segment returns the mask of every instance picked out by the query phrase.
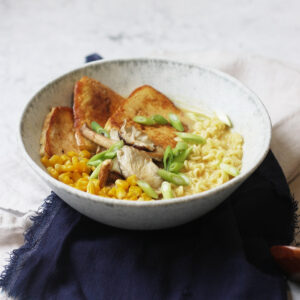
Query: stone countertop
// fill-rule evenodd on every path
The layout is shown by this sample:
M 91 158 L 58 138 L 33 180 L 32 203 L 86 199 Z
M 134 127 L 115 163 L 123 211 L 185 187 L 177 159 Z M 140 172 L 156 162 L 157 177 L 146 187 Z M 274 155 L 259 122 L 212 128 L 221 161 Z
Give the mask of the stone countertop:
M 290 65 L 300 66 L 300 0 L 225 0 L 221 1 L 201 0 L 177 0 L 151 1 L 143 0 L 79 1 L 64 0 L 60 1 L 47 0 L 43 1 L 25 0 L 12 1 L 0 0 L 0 69 L 2 110 L 10 118 L 0 118 L 0 135 L 6 145 L 16 145 L 17 126 L 22 111 L 30 96 L 50 80 L 84 63 L 84 57 L 89 53 L 97 52 L 106 58 L 130 57 L 169 52 L 183 53 L 209 51 L 259 55 L 287 62 Z M 34 206 L 38 206 L 43 198 L 38 189 L 33 197 L 37 199 Z M 22 184 L 26 185 L 26 177 L 16 188 L 13 184 L 8 188 L 12 190 L 22 189 Z M 6 157 L 8 147 L 1 147 L 0 153 Z M 297 287 L 292 284 L 295 298 Z M 0 204 L 8 200 L 0 197 Z

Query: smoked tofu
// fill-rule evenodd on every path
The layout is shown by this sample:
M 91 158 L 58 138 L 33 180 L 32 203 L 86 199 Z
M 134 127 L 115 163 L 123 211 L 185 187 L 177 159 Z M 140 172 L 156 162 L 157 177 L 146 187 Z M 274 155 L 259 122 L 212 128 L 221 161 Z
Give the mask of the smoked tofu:
M 76 83 L 74 91 L 74 102 L 73 107 L 75 132 L 76 142 L 80 149 L 84 149 L 95 152 L 97 147 L 93 142 L 88 140 L 81 134 L 80 129 L 85 122 L 90 127 L 91 122 L 95 121 L 104 127 L 108 119 L 123 103 L 125 99 L 111 89 L 94 79 L 84 76 Z
M 73 112 L 71 108 L 67 107 L 54 107 L 48 114 L 45 119 L 42 131 L 40 142 L 40 153 L 42 156 L 46 155 L 51 156 L 55 154 L 61 155 L 69 151 L 73 151 L 78 152 L 79 149 L 76 142 L 75 137 L 75 133 L 73 125 L 74 122 L 73 117 Z
M 177 142 L 173 139 L 176 137 L 176 130 L 170 125 L 156 125 L 148 126 L 139 124 L 133 121 L 134 116 L 141 116 L 150 117 L 157 114 L 161 114 L 164 118 L 169 119 L 169 113 L 173 113 L 178 116 L 186 129 L 188 128 L 188 121 L 181 110 L 174 105 L 171 100 L 151 86 L 145 85 L 134 90 L 130 96 L 123 104 L 107 121 L 105 128 L 109 130 L 113 129 L 120 130 L 125 120 L 126 120 L 126 127 L 134 126 L 138 130 L 146 134 L 155 145 L 165 148 L 169 145 L 174 148 Z

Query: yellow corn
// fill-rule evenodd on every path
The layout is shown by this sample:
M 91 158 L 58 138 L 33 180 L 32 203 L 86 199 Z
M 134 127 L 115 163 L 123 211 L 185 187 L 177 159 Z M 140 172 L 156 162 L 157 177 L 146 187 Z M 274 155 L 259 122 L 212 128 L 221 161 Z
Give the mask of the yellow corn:
M 66 154 L 58 155 L 54 155 L 50 157 L 46 155 L 41 158 L 41 162 L 47 169 L 50 175 L 62 182 L 80 190 L 104 197 L 108 197 L 120 199 L 137 200 L 142 200 L 146 201 L 152 199 L 146 194 L 142 190 L 137 184 L 137 176 L 133 175 L 124 180 L 118 179 L 113 186 L 106 186 L 100 189 L 98 179 L 89 179 L 90 174 L 94 168 L 87 165 L 89 159 L 92 155 L 88 150 L 81 150 L 78 154 L 73 151 L 70 151 Z
M 70 152 L 67 152 L 67 157 L 68 155 L 71 159 L 73 156 L 77 156 L 76 152 L 72 151 L 68 151 Z
M 42 157 L 41 160 L 42 164 L 46 167 L 49 167 L 50 165 L 48 157 L 46 155 Z
M 142 200 L 147 201 L 151 200 L 153 199 L 146 194 L 147 193 L 142 193 L 141 198 Z
M 137 185 L 137 176 L 135 175 L 131 175 L 133 176 L 129 176 L 126 180 L 130 186 L 134 186 Z
M 126 193 L 125 189 L 121 187 L 117 187 L 116 190 L 116 196 L 118 199 L 122 199 L 125 198 L 126 194 Z
M 62 159 L 62 163 L 64 163 L 69 160 L 69 157 L 65 154 L 64 154 L 59 157 Z
M 91 194 L 96 194 L 96 190 L 94 182 L 91 180 L 88 182 L 87 188 L 87 192 Z
M 81 178 L 81 174 L 78 172 L 76 171 L 72 173 L 72 178 L 74 182 L 76 182 Z
M 52 167 L 48 167 L 47 170 L 50 174 L 50 175 L 56 179 L 58 179 L 59 173 Z
M 116 187 L 113 187 L 108 191 L 107 195 L 111 197 L 116 197 Z
M 58 176 L 58 180 L 59 180 L 66 184 L 72 184 L 73 182 L 69 175 L 67 173 L 63 173 Z
M 91 153 L 90 152 L 86 150 L 82 150 L 81 152 L 80 150 L 79 156 L 83 158 L 87 158 L 87 159 L 91 157 Z
M 126 191 L 127 191 L 129 187 L 129 183 L 127 181 L 119 179 L 118 178 L 115 182 L 117 188 L 121 188 L 125 190 Z

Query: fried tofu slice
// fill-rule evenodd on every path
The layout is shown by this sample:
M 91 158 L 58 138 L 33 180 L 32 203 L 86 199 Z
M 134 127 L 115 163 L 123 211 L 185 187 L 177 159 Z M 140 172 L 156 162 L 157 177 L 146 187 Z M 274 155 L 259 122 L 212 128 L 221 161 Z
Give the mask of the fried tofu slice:
M 179 117 L 184 126 L 185 130 L 188 130 L 188 126 L 189 122 L 182 111 L 173 104 L 173 102 L 164 95 L 152 87 L 147 85 L 144 85 L 133 91 L 123 104 L 107 121 L 105 128 L 109 130 L 114 129 L 120 130 L 123 124 L 124 120 L 127 120 L 126 126 L 132 126 L 146 134 L 155 145 L 163 147 L 165 149 L 169 144 L 172 148 L 176 145 L 176 141 L 174 139 L 176 136 L 176 130 L 170 125 L 158 125 L 148 126 L 139 124 L 133 121 L 133 118 L 138 115 L 143 116 L 150 117 L 154 115 L 159 114 L 169 120 L 169 113 L 174 113 Z
M 75 136 L 77 144 L 80 149 L 86 149 L 93 152 L 96 151 L 97 146 L 92 142 L 87 139 L 81 134 L 80 129 L 85 122 L 90 127 L 91 122 L 95 121 L 104 127 L 108 119 L 125 100 L 124 98 L 106 86 L 94 79 L 85 76 L 76 82 L 74 92 L 74 101 L 73 108 L 74 118 Z
M 74 123 L 73 116 L 73 112 L 71 108 L 67 107 L 53 107 L 46 117 L 44 123 L 40 140 L 40 153 L 43 157 L 45 155 L 51 156 L 55 154 L 61 155 L 69 151 L 73 151 L 78 152 L 79 150 L 75 138 L 75 133 L 73 125 Z

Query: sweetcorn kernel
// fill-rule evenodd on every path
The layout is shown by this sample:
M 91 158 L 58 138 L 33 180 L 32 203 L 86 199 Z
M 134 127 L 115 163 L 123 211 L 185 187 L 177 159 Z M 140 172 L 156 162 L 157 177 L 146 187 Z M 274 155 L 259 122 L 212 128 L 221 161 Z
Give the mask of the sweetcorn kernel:
M 49 160 L 49 164 L 50 162 L 51 166 L 53 166 L 58 163 L 61 163 L 61 160 L 59 156 L 58 155 L 53 155 Z
M 67 173 L 63 173 L 59 175 L 58 178 L 59 180 L 66 184 L 72 184 L 73 182 L 70 177 L 71 176 L 67 175 Z
M 79 160 L 78 157 L 74 156 L 73 156 L 71 161 L 72 161 L 73 166 L 74 165 L 78 164 Z
M 48 167 L 47 170 L 51 176 L 55 178 L 56 180 L 58 178 L 59 174 L 57 171 L 58 170 L 56 170 L 52 167 Z
M 55 170 L 59 173 L 63 172 L 63 165 L 59 164 L 55 164 L 54 169 L 55 167 Z
M 69 157 L 65 154 L 61 155 L 60 157 L 62 161 L 62 163 L 64 163 L 69 160 Z
M 117 187 L 118 188 L 122 188 L 126 191 L 127 191 L 129 187 L 129 183 L 127 181 L 119 179 L 118 178 L 115 182 L 115 183 Z
M 116 187 L 112 187 L 108 192 L 107 195 L 111 197 L 115 197 L 116 195 Z
M 133 176 L 129 176 L 126 180 L 130 186 L 134 186 L 137 185 L 137 176 L 135 175 L 131 175 Z
M 73 181 L 76 182 L 81 178 L 81 174 L 78 172 L 73 172 L 71 176 L 72 176 Z
M 91 157 L 91 153 L 90 152 L 86 150 L 82 150 L 81 152 L 80 150 L 79 156 L 83 158 L 87 158 L 87 159 Z
M 140 196 L 141 196 L 142 192 L 141 188 L 137 186 L 130 186 L 129 189 L 127 196 L 130 198 L 132 197 L 137 198 Z
M 116 196 L 118 199 L 122 199 L 126 196 L 126 192 L 124 188 L 120 187 L 117 187 L 116 190 Z
M 153 199 L 146 194 L 147 193 L 142 193 L 141 198 L 142 200 L 147 201 L 151 200 Z
M 87 192 L 91 194 L 96 194 L 96 189 L 93 181 L 91 180 L 90 180 L 87 186 Z
M 84 178 L 89 178 L 89 174 L 84 172 L 82 174 L 83 179 Z
M 41 160 L 42 164 L 46 167 L 50 166 L 48 156 L 47 157 L 46 155 L 42 157 Z
M 77 156 L 76 152 L 72 151 L 68 151 L 70 152 L 67 152 L 67 156 L 71 157 L 72 159 L 73 156 Z

